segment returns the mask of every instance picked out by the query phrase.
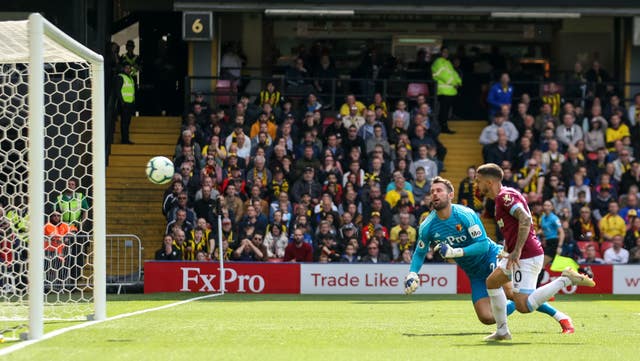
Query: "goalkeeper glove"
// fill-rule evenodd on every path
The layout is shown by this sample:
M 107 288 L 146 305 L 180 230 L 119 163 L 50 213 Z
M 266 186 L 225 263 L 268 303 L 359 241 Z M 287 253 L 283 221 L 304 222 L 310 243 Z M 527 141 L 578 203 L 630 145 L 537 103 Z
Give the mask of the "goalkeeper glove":
M 406 276 L 405 281 L 405 294 L 410 294 L 414 293 L 419 285 L 419 280 L 418 276 L 415 272 L 411 272 Z
M 438 244 L 434 249 L 434 251 L 438 251 L 443 258 L 456 258 L 464 256 L 464 252 L 462 248 L 456 248 L 449 246 L 451 245 L 443 244 Z

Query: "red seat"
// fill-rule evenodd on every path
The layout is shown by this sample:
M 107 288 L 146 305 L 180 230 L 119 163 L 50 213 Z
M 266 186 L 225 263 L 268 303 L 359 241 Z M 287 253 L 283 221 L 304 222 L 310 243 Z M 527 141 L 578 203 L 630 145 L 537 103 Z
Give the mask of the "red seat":
M 605 253 L 605 251 L 613 246 L 613 242 L 609 241 L 605 241 L 601 243 L 600 248 L 600 253 L 603 254 Z
M 415 98 L 419 95 L 423 95 L 426 97 L 430 96 L 429 95 L 429 91 L 428 84 L 424 83 L 409 83 L 407 89 L 406 96 L 409 98 Z
M 228 80 L 219 79 L 216 83 L 216 105 L 231 105 L 235 103 L 234 95 L 237 93 L 236 85 L 234 81 Z
M 586 248 L 590 245 L 593 245 L 595 248 L 597 253 L 598 253 L 600 248 L 598 243 L 594 241 L 576 241 L 577 245 L 581 252 L 584 258 L 586 252 Z
M 325 129 L 335 121 L 335 118 L 333 117 L 328 116 L 323 119 L 322 126 L 323 130 Z

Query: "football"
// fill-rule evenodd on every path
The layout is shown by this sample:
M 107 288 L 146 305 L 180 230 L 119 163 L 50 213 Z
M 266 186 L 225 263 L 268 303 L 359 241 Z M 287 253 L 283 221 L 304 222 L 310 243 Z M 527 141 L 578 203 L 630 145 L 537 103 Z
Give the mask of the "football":
M 171 181 L 174 174 L 174 166 L 171 160 L 163 156 L 158 156 L 149 160 L 146 167 L 146 174 L 149 181 L 155 184 L 165 184 Z

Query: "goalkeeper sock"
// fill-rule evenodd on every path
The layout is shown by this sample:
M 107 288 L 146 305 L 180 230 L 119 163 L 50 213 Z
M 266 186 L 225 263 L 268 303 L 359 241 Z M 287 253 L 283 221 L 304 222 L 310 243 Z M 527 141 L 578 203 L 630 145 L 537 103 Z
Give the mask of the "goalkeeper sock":
M 516 309 L 515 303 L 513 301 L 509 300 L 507 301 L 506 310 L 507 316 L 511 315 Z
M 507 324 L 507 299 L 503 289 L 501 287 L 496 289 L 487 289 L 490 300 L 492 312 L 494 316 L 496 322 L 497 328 L 497 333 L 503 335 L 509 332 Z
M 530 311 L 534 311 L 558 292 L 564 287 L 571 285 L 571 281 L 566 277 L 559 277 L 553 281 L 537 289 L 529 295 L 527 301 L 527 305 Z
M 552 306 L 548 303 L 544 302 L 536 311 L 546 314 L 552 317 L 557 321 L 570 318 L 567 315 L 560 311 L 559 311 Z

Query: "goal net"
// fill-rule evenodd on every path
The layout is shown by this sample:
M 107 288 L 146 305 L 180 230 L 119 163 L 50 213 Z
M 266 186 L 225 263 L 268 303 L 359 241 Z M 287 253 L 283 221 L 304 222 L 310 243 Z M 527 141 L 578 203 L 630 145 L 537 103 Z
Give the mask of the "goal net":
M 42 336 L 43 320 L 67 320 L 105 317 L 104 252 L 105 223 L 104 198 L 104 100 L 102 58 L 76 42 L 37 14 L 32 14 L 27 21 L 0 22 L 0 329 L 19 329 L 22 324 L 28 337 L 34 339 Z

